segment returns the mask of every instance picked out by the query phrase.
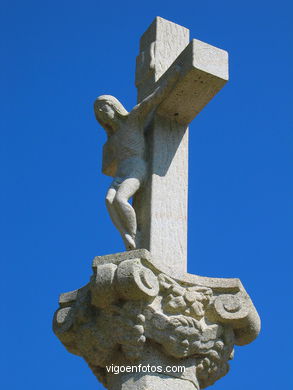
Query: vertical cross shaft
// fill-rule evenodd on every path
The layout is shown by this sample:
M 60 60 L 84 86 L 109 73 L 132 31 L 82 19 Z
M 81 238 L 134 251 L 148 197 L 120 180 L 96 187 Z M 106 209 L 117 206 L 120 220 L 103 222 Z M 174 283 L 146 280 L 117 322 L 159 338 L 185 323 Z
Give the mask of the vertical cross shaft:
M 138 230 L 140 231 L 139 246 L 150 250 L 155 261 L 163 263 L 175 272 L 186 272 L 187 260 L 187 195 L 188 173 L 188 126 L 180 125 L 173 120 L 156 115 L 151 126 L 146 132 L 148 147 L 149 174 L 147 182 L 141 191 L 134 197 L 134 206 L 136 210 L 138 222 Z M 142 37 L 140 43 L 140 53 L 137 58 L 136 77 L 136 84 L 138 91 L 138 103 L 152 91 L 155 83 L 168 68 L 189 43 L 189 30 L 172 22 L 157 17 Z
M 142 36 L 140 44 L 140 53 L 137 58 L 136 79 L 136 85 L 138 89 L 138 102 L 140 102 L 153 91 L 156 86 L 164 83 L 176 68 L 180 75 L 171 92 L 166 96 L 159 106 L 151 123 L 145 130 L 148 154 L 146 158 L 149 164 L 149 173 L 147 182 L 134 198 L 134 207 L 136 211 L 138 226 L 138 235 L 137 243 L 139 247 L 148 249 L 152 254 L 154 261 L 160 265 L 168 266 L 171 272 L 186 272 L 187 264 L 187 197 L 188 175 L 188 125 L 191 121 L 226 83 L 228 79 L 228 56 L 227 52 L 195 39 L 189 43 L 189 30 L 181 26 L 157 17 L 146 32 Z

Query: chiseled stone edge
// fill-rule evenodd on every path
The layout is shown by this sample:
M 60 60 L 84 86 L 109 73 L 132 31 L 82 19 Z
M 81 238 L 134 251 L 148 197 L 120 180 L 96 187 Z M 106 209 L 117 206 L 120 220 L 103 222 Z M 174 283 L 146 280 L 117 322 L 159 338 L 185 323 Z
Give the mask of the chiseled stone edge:
M 92 266 L 94 271 L 97 265 L 112 263 L 117 264 L 123 261 L 137 258 L 141 259 L 144 264 L 149 266 L 152 269 L 160 273 L 164 273 L 179 282 L 187 284 L 197 284 L 217 290 L 228 292 L 232 292 L 245 291 L 245 290 L 241 282 L 238 278 L 214 278 L 201 276 L 188 273 L 176 273 L 175 276 L 170 267 L 163 265 L 158 265 L 159 262 L 157 262 L 152 258 L 151 254 L 148 250 L 144 249 L 138 249 L 136 250 L 128 251 L 111 254 L 100 256 L 95 256 Z
M 172 278 L 176 281 L 185 285 L 199 285 L 211 288 L 215 294 L 219 294 L 219 301 L 221 301 L 220 296 L 231 294 L 230 297 L 233 298 L 237 296 L 241 298 L 241 303 L 247 314 L 245 318 L 233 319 L 228 317 L 224 318 L 219 313 L 216 313 L 214 318 L 220 322 L 230 323 L 233 327 L 236 338 L 236 345 L 246 345 L 253 341 L 259 334 L 261 325 L 260 318 L 251 299 L 238 278 L 222 278 L 206 277 L 185 273 L 178 273 L 174 275 L 174 272 L 165 265 L 158 265 L 158 262 L 152 258 L 151 253 L 145 249 L 139 249 L 131 251 L 122 252 L 95 257 L 92 265 L 94 273 L 96 268 L 98 265 L 111 263 L 118 264 L 123 261 L 137 258 L 140 259 L 143 264 L 153 270 L 156 274 L 163 273 Z M 226 305 L 224 301 L 222 305 Z

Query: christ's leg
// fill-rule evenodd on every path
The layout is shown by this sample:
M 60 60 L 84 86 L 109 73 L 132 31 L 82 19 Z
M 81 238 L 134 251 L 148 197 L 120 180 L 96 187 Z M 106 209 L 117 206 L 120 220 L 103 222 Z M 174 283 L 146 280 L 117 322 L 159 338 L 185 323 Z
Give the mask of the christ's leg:
M 108 191 L 106 197 L 106 205 L 111 219 L 113 223 L 120 233 L 124 241 L 125 232 L 126 234 L 125 229 L 121 223 L 121 219 L 119 214 L 118 214 L 114 205 L 113 202 L 117 192 L 117 190 L 111 186 Z
M 120 218 L 120 222 L 125 229 L 124 240 L 126 242 L 128 251 L 136 248 L 135 240 L 137 228 L 137 223 L 135 211 L 128 201 L 132 196 L 136 193 L 140 186 L 140 180 L 136 178 L 127 178 L 120 184 L 115 196 L 113 203 Z

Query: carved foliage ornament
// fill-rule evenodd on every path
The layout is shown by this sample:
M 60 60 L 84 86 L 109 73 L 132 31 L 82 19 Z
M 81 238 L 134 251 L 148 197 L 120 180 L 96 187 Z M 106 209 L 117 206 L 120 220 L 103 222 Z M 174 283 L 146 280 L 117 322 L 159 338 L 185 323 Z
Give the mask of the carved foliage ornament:
M 243 344 L 251 341 L 257 334 L 258 323 L 253 306 L 247 294 L 239 288 L 232 293 L 225 293 L 225 287 L 206 287 L 208 278 L 204 278 L 204 285 L 192 284 L 182 280 L 175 280 L 154 267 L 150 260 L 130 256 L 142 251 L 126 252 L 125 258 L 113 255 L 112 260 L 109 255 L 94 262 L 94 272 L 89 283 L 84 287 L 60 296 L 60 307 L 54 315 L 54 331 L 63 344 L 71 353 L 84 357 L 99 378 L 105 374 L 105 366 L 120 361 L 138 362 L 142 356 L 145 343 L 153 343 L 168 356 L 179 359 L 195 358 L 195 374 L 201 388 L 207 387 L 228 372 L 228 360 L 232 358 L 234 344 Z

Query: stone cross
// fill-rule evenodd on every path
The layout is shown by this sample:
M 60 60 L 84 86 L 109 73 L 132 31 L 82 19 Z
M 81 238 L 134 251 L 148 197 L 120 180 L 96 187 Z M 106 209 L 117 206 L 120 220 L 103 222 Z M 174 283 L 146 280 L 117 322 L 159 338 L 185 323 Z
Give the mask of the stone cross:
M 93 273 L 85 287 L 59 295 L 59 307 L 54 316 L 53 327 L 55 333 L 68 351 L 85 359 L 95 376 L 110 390 L 153 390 L 162 389 L 201 390 L 213 384 L 228 372 L 235 345 L 246 345 L 256 338 L 260 329 L 260 320 L 252 301 L 238 278 L 212 278 L 186 273 L 188 152 L 188 124 L 228 80 L 227 52 L 196 40 L 189 41 L 188 29 L 157 17 L 141 39 L 136 71 L 136 83 L 138 90 L 138 105 L 129 113 L 115 97 L 103 94 L 95 102 L 96 117 L 107 132 L 108 139 L 104 147 L 103 172 L 114 177 L 106 197 L 108 210 L 125 243 L 128 251 L 95 257 L 92 266 Z M 133 206 L 128 202 L 133 195 Z
M 174 63 L 179 65 L 181 69 L 180 77 L 175 87 L 159 107 L 150 131 L 146 133 L 149 140 L 149 156 L 150 171 L 147 183 L 136 197 L 134 202 L 138 217 L 138 226 L 141 233 L 140 247 L 150 250 L 154 259 L 165 262 L 173 271 L 187 272 L 187 223 L 188 149 L 188 125 L 191 121 L 226 83 L 228 79 L 228 53 L 222 50 L 197 40 L 189 41 L 189 30 L 181 26 L 161 18 L 157 17 L 143 35 L 140 41 L 140 52 L 137 58 L 136 73 L 136 82 L 139 102 L 153 90 L 155 85 L 168 76 L 168 68 Z
M 141 38 L 140 53 L 137 58 L 136 75 L 136 84 L 138 91 L 138 105 L 129 114 L 116 98 L 104 94 L 96 100 L 95 107 L 96 117 L 108 133 L 108 140 L 104 147 L 103 172 L 115 178 L 107 194 L 107 204 L 111 218 L 121 234 L 127 249 L 144 248 L 150 251 L 155 262 L 165 263 L 172 271 L 185 272 L 187 260 L 187 196 L 188 174 L 188 124 L 223 86 L 228 78 L 228 57 L 227 52 L 197 40 L 192 40 L 189 44 L 189 30 L 167 20 L 157 17 Z M 128 202 L 129 198 L 134 195 L 133 209 Z M 114 111 L 113 118 L 117 117 L 116 122 L 111 120 L 111 106 Z M 149 113 L 153 114 L 150 121 Z M 178 74 L 174 77 L 175 69 Z

